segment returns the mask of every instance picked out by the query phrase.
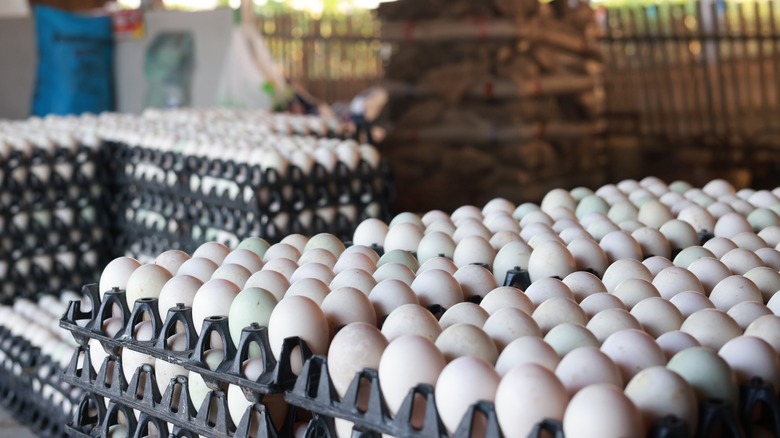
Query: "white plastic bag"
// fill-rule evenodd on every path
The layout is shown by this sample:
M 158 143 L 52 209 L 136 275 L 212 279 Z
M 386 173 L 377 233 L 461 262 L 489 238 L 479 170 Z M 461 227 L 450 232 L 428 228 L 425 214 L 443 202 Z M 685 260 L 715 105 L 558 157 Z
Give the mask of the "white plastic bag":
M 283 77 L 279 72 L 260 34 L 251 26 L 241 26 L 234 29 L 229 48 L 224 63 L 217 91 L 217 100 L 220 106 L 239 108 L 253 108 L 271 110 L 284 101 L 287 87 Z

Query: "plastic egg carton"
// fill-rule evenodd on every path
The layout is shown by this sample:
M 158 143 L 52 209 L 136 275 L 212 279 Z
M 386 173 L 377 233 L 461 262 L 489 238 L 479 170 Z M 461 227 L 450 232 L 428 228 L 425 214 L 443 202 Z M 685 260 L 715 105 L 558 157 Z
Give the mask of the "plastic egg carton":
M 55 437 L 64 435 L 64 424 L 68 421 L 72 410 L 81 394 L 81 390 L 73 388 L 63 380 L 59 363 L 43 353 L 24 338 L 12 334 L 4 327 L 0 327 L 0 392 L 0 405 L 16 419 L 39 435 Z

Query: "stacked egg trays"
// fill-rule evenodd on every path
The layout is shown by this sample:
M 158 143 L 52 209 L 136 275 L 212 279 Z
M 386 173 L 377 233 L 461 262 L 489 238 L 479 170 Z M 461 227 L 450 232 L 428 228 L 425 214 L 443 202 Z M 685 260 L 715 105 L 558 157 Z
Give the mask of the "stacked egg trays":
M 374 218 L 361 222 L 347 247 L 334 235 L 289 235 L 273 246 L 258 238 L 247 238 L 232 250 L 217 242 L 204 243 L 191 254 L 168 250 L 146 265 L 124 256 L 105 267 L 97 290 L 88 288 L 97 313 L 83 312 L 75 303 L 60 324 L 72 332 L 80 345 L 64 379 L 88 390 L 82 406 L 90 407 L 90 397 L 107 397 L 116 406 L 124 406 L 123 415 L 77 415 L 70 427 L 80 433 L 139 426 L 130 413 L 171 423 L 175 436 L 185 431 L 212 436 L 276 435 L 357 436 L 469 436 L 473 426 L 479 436 L 538 436 L 544 431 L 567 436 L 746 436 L 779 435 L 778 384 L 780 257 L 779 191 L 737 190 L 719 179 L 700 188 L 649 178 L 591 189 L 549 191 L 540 205 L 495 199 L 481 208 L 467 205 L 451 213 L 399 214 L 388 224 Z M 171 399 L 177 385 L 186 386 L 192 404 L 172 414 Z M 266 395 L 281 392 L 288 406 L 287 415 L 271 420 L 279 401 Z M 172 378 L 166 363 L 182 366 Z M 143 379 L 147 388 L 139 398 L 137 388 Z
M 388 205 L 393 196 L 390 170 L 374 147 L 338 137 L 342 134 L 329 119 L 249 111 L 199 110 L 155 111 L 138 118 L 115 115 L 105 117 L 102 133 L 115 160 L 114 206 L 118 227 L 116 247 L 129 255 L 147 259 L 167 248 L 178 248 L 191 251 L 206 241 L 215 240 L 234 245 L 247 236 L 262 236 L 273 243 L 292 233 L 315 234 L 326 231 L 347 238 L 360 220 L 370 217 L 388 217 Z
M 0 405 L 19 422 L 40 436 L 59 437 L 65 434 L 64 426 L 72 418 L 76 404 L 81 397 L 83 391 L 64 382 L 62 374 L 76 344 L 70 334 L 59 327 L 59 319 L 67 307 L 68 302 L 80 296 L 71 292 L 65 292 L 59 299 L 49 295 L 42 295 L 36 302 L 25 298 L 19 299 L 12 306 L 0 305 Z
M 81 132 L 63 132 L 37 118 L 24 122 L 0 123 L 0 253 L 0 302 L 8 302 L 21 295 L 42 292 L 54 293 L 69 287 L 77 287 L 96 278 L 107 256 L 104 240 L 101 206 L 105 204 L 98 157 L 98 140 Z

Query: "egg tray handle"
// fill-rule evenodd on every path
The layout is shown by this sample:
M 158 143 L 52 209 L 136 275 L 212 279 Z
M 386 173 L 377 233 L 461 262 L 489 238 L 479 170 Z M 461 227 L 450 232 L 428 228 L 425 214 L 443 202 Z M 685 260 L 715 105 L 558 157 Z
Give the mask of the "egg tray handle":
M 137 422 L 133 410 L 122 404 L 112 400 L 109 403 L 104 416 L 104 422 L 99 426 L 100 436 L 109 437 L 110 427 L 118 423 L 119 414 L 121 413 L 125 418 L 128 430 L 133 431 L 137 429 Z

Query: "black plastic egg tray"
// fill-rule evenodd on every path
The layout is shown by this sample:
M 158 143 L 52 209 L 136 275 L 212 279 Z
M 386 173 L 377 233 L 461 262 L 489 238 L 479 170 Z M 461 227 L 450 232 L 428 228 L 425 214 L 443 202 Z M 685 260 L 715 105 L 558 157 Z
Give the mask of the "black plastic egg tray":
M 102 155 L 98 148 L 79 146 L 72 149 L 58 147 L 49 152 L 35 147 L 29 157 L 15 151 L 0 164 L 0 256 L 4 271 L 0 278 L 0 303 L 10 303 L 17 297 L 40 293 L 55 293 L 65 288 L 78 288 L 82 284 L 96 280 L 103 265 L 109 257 L 106 232 L 108 216 L 103 213 L 107 202 L 107 192 L 104 188 L 106 179 L 105 169 L 99 164 Z M 64 266 L 55 256 L 69 253 L 74 257 L 73 266 Z M 42 181 L 32 169 L 44 170 L 49 176 Z M 94 250 L 92 261 L 82 260 L 80 255 Z M 85 212 L 91 212 L 92 218 L 85 218 Z M 71 216 L 71 221 L 60 216 Z M 25 215 L 24 220 L 16 220 Z
M 64 425 L 68 422 L 83 392 L 80 388 L 74 388 L 64 380 L 61 366 L 23 338 L 13 335 L 6 327 L 0 327 L 0 350 L 5 356 L 0 362 L 0 404 L 14 419 L 40 436 L 49 437 L 60 437 L 65 435 Z M 54 390 L 62 395 L 62 400 L 54 400 Z M 47 385 L 54 389 L 47 395 L 44 389 Z
M 82 311 L 79 303 L 73 301 L 59 324 L 70 331 L 79 344 L 63 377 L 64 381 L 87 391 L 67 429 L 71 436 L 104 436 L 109 427 L 117 424 L 117 412 L 121 410 L 131 435 L 147 431 L 150 421 L 158 426 L 167 422 L 176 426 L 172 436 L 251 436 L 264 437 L 291 436 L 294 423 L 310 414 L 300 409 L 292 409 L 284 426 L 279 430 L 273 429 L 262 404 L 263 396 L 291 388 L 295 381 L 290 362 L 294 347 L 299 347 L 302 361 L 311 356 L 310 349 L 298 338 L 285 339 L 279 361 L 271 353 L 266 328 L 255 325 L 244 328 L 237 348 L 231 340 L 226 317 L 212 317 L 204 321 L 201 336 L 196 335 L 190 308 L 181 306 L 169 310 L 165 324 L 161 320 L 156 299 L 137 300 L 132 313 L 126 305 L 125 292 L 117 289 L 107 292 L 101 300 L 94 284 L 82 289 L 94 304 L 89 311 Z M 123 377 L 120 348 L 134 350 L 177 365 L 200 374 L 211 390 L 201 407 L 193 406 L 188 396 L 188 381 L 184 375 L 173 379 L 166 388 L 159 388 L 154 377 L 154 368 L 147 364 L 137 369 L 129 383 Z M 244 414 L 243 420 L 236 426 L 232 421 L 226 403 L 227 384 L 238 385 L 254 403 Z M 251 343 L 260 346 L 265 370 L 257 379 L 249 379 L 243 373 L 243 363 L 247 360 Z M 208 368 L 203 358 L 208 349 L 212 333 L 216 333 L 222 340 L 223 361 L 214 371 Z M 91 366 L 89 339 L 97 339 L 108 354 L 98 371 Z M 145 318 L 153 322 L 154 339 L 143 341 L 134 339 L 133 328 Z M 182 326 L 187 348 L 182 351 L 171 351 L 165 342 L 177 329 Z M 122 329 L 112 338 L 102 331 L 103 321 L 118 313 L 122 319 Z M 326 424 L 330 419 L 314 416 L 311 421 L 314 429 L 333 428 Z M 260 413 L 260 420 L 250 421 L 249 409 Z M 103 398 L 111 400 L 108 410 L 101 407 Z M 134 418 L 133 408 L 142 413 L 140 418 Z
M 119 241 L 129 240 L 121 235 L 139 236 L 160 234 L 180 243 L 184 250 L 191 251 L 206 240 L 209 230 L 218 230 L 240 240 L 250 236 L 258 236 L 275 243 L 290 233 L 312 234 L 329 232 L 347 239 L 359 222 L 367 217 L 369 205 L 377 204 L 380 218 L 389 220 L 389 205 L 395 197 L 390 167 L 385 161 L 375 170 L 363 160 L 353 172 L 339 162 L 332 172 L 328 172 L 318 163 L 307 176 L 298 168 L 291 165 L 283 176 L 273 169 L 261 170 L 259 166 L 235 162 L 229 159 L 213 159 L 184 156 L 178 153 L 159 151 L 116 143 L 106 143 L 106 157 L 114 162 L 109 166 L 114 176 L 110 183 Z M 333 223 L 327 224 L 312 213 L 316 208 L 354 206 L 356 214 L 354 221 L 337 212 Z M 204 177 L 230 181 L 233 187 L 232 192 L 214 187 L 202 190 Z M 145 222 L 138 209 L 154 212 L 164 218 L 163 230 Z M 286 215 L 286 225 L 276 225 L 276 218 Z M 314 217 L 305 226 L 301 217 L 308 214 Z

